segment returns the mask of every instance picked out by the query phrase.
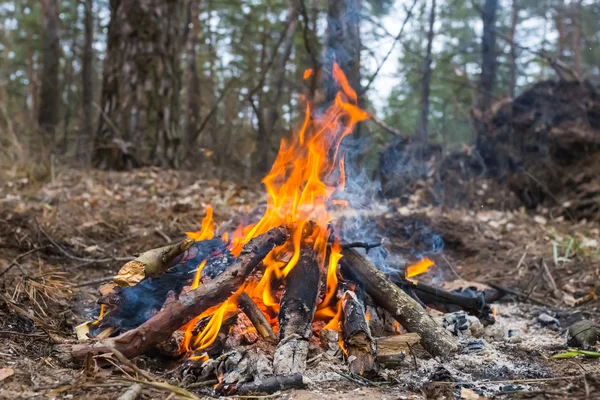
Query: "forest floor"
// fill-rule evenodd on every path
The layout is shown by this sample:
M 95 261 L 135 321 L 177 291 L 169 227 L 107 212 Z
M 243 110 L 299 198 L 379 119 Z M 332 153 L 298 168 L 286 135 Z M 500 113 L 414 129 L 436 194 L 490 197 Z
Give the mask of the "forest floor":
M 60 171 L 53 182 L 38 185 L 23 179 L 0 182 L 0 371 L 0 398 L 78 398 L 111 399 L 120 396 L 132 383 L 119 380 L 118 370 L 90 373 L 83 368 L 64 367 L 53 355 L 56 340 L 75 338 L 73 328 L 96 314 L 97 280 L 114 275 L 123 262 L 116 260 L 182 238 L 185 231 L 197 230 L 207 205 L 213 205 L 217 224 L 248 213 L 265 199 L 260 185 L 200 179 L 192 172 L 145 169 L 125 173 L 69 170 Z M 339 399 L 452 397 L 473 398 L 485 397 L 600 398 L 600 359 L 580 358 L 555 359 L 550 356 L 567 350 L 565 330 L 574 321 L 584 318 L 600 324 L 599 299 L 577 305 L 577 300 L 600 288 L 600 229 L 598 223 L 553 216 L 552 210 L 498 210 L 483 206 L 477 209 L 442 209 L 426 205 L 416 192 L 407 203 L 391 200 L 386 211 L 376 217 L 393 250 L 406 257 L 421 245 L 423 231 L 438 233 L 446 243 L 443 251 L 430 257 L 437 263 L 427 276 L 436 283 L 450 284 L 461 279 L 502 286 L 516 292 L 497 303 L 497 324 L 485 329 L 486 350 L 480 355 L 462 354 L 449 363 L 418 356 L 400 370 L 383 370 L 381 381 L 371 384 L 350 381 L 335 373 L 313 373 L 311 385 L 305 390 L 285 392 L 280 397 L 300 399 L 335 398 Z M 177 383 L 168 366 L 158 366 L 148 357 L 139 357 L 137 365 Z M 141 398 L 166 398 L 170 393 L 146 386 Z M 556 322 L 546 323 L 542 314 L 556 318 Z M 480 204 L 491 204 L 484 197 Z

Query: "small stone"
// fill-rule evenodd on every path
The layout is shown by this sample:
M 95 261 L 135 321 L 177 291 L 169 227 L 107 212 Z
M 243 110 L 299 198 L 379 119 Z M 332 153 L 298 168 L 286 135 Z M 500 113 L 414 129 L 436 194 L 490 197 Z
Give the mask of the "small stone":
M 559 329 L 559 321 L 555 318 L 546 313 L 543 313 L 538 316 L 537 320 L 541 323 L 542 326 L 551 328 L 552 329 Z
M 589 348 L 595 345 L 597 341 L 597 331 L 595 325 L 591 321 L 587 320 L 582 320 L 575 323 L 569 327 L 568 332 L 568 345 L 584 349 Z

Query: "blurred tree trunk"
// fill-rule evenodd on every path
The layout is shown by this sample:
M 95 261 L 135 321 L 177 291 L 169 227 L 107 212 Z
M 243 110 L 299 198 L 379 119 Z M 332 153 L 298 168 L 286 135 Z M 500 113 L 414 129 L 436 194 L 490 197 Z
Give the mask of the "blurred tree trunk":
M 288 9 L 287 28 L 283 45 L 283 50 L 278 62 L 275 66 L 272 75 L 270 92 L 273 94 L 266 109 L 263 126 L 263 134 L 261 139 L 262 145 L 260 146 L 259 171 L 266 174 L 271 168 L 271 145 L 276 124 L 279 118 L 279 107 L 283 93 L 283 86 L 285 79 L 286 67 L 291 55 L 294 42 L 294 36 L 296 29 L 298 16 L 294 5 L 291 1 Z M 263 115 L 262 111 L 259 115 Z
M 509 66 L 509 93 L 510 97 L 514 99 L 516 90 L 517 70 L 517 45 L 515 42 L 516 29 L 518 22 L 519 7 L 518 0 L 512 0 L 511 19 L 511 24 L 509 34 L 510 45 Z
M 198 38 L 200 34 L 200 23 L 199 19 L 201 0 L 192 0 L 191 3 L 190 15 L 192 28 L 191 34 L 189 35 L 186 47 L 187 89 L 187 106 L 184 139 L 183 159 L 186 159 L 197 137 L 198 125 L 200 118 L 201 97 L 200 82 L 197 65 L 197 52 Z
M 60 91 L 59 78 L 60 56 L 60 42 L 59 23 L 58 0 L 41 0 L 43 19 L 42 54 L 42 69 L 40 77 L 41 82 L 38 121 L 38 125 L 41 131 L 42 137 L 41 143 L 45 151 L 54 152 L 55 148 L 55 133 L 59 118 Z
M 93 0 L 84 0 L 84 43 L 82 53 L 82 68 L 81 72 L 82 90 L 82 111 L 81 116 L 80 129 L 77 140 L 77 159 L 80 164 L 86 166 L 90 166 L 93 135 L 93 113 L 92 109 L 94 92 L 93 87 L 93 62 L 94 58 L 93 45 L 94 25 L 93 4 Z
M 428 135 L 429 102 L 431 81 L 432 45 L 434 36 L 434 30 L 436 6 L 436 0 L 432 0 L 430 8 L 429 23 L 429 28 L 427 36 L 427 42 L 426 53 L 423 65 L 423 76 L 421 84 L 421 106 L 420 119 L 417 132 L 418 132 L 417 140 L 422 144 L 427 143 Z
M 63 75 L 64 83 L 62 92 L 64 95 L 65 103 L 64 101 L 63 133 L 62 142 L 60 146 L 60 151 L 61 155 L 65 155 L 68 151 L 69 135 L 72 113 L 71 107 L 73 102 L 74 92 L 73 87 L 73 63 L 77 56 L 77 52 L 76 35 L 74 35 L 71 44 L 71 54 L 65 67 Z
M 483 113 L 489 109 L 493 99 L 493 94 L 496 75 L 496 29 L 495 25 L 498 0 L 486 0 L 482 12 L 483 30 L 481 50 L 482 61 L 481 66 L 481 73 L 479 87 L 479 111 Z
M 582 72 L 581 68 L 582 26 L 582 0 L 572 0 L 570 4 L 570 9 L 572 29 L 572 43 L 571 43 L 573 58 L 573 65 L 574 71 L 579 78 Z
M 556 56 L 558 60 L 562 59 L 564 52 L 565 44 L 566 40 L 565 25 L 564 21 L 565 19 L 565 7 L 564 0 L 559 0 L 555 8 L 555 12 L 554 19 L 558 36 L 557 39 L 557 43 Z
M 111 17 L 108 29 L 106 54 L 104 63 L 101 112 L 95 144 L 93 162 L 99 168 L 123 169 L 144 165 L 177 166 L 181 135 L 179 123 L 179 95 L 181 84 L 180 56 L 184 42 L 185 14 L 188 0 L 110 0 Z
M 27 76 L 29 83 L 29 95 L 31 99 L 31 108 L 30 121 L 34 122 L 37 118 L 39 110 L 39 106 L 38 102 L 39 98 L 39 89 L 38 72 L 36 69 L 34 57 L 34 51 L 32 41 L 32 33 L 29 29 L 27 32 Z M 6 50 L 4 54 L 9 54 Z
M 209 41 L 208 45 L 209 61 L 209 102 L 211 110 L 217 107 L 217 99 L 216 88 L 217 88 L 215 40 L 215 36 L 212 29 L 213 7 L 213 0 L 208 0 L 208 21 L 207 25 Z M 218 120 L 218 113 L 216 110 L 211 117 L 210 124 L 210 134 L 214 148 L 218 149 L 214 153 L 216 166 L 220 166 L 225 159 L 224 146 L 221 146 L 222 141 L 220 140 L 219 131 L 217 124 Z
M 333 101 L 338 90 L 333 80 L 332 73 L 332 65 L 336 61 L 346 76 L 351 87 L 359 94 L 361 93 L 360 80 L 360 20 L 361 0 L 329 0 L 327 12 L 327 21 L 325 55 L 325 89 L 326 93 L 325 100 L 329 102 Z M 358 131 L 354 133 L 359 135 Z

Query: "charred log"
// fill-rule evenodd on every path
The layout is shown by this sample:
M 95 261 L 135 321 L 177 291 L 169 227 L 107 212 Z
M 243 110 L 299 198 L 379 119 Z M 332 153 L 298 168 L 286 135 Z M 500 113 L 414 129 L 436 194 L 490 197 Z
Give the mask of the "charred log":
M 293 374 L 293 375 L 269 377 L 258 381 L 245 383 L 238 385 L 220 385 L 214 390 L 221 395 L 237 395 L 242 396 L 254 394 L 271 394 L 279 391 L 293 389 L 300 389 L 306 387 L 307 383 L 305 378 L 300 374 Z
M 444 312 L 453 312 L 459 310 L 463 310 L 479 318 L 484 325 L 492 325 L 495 321 L 493 311 L 487 301 L 493 301 L 498 299 L 498 293 L 490 293 L 489 297 L 486 293 L 480 292 L 473 295 L 463 294 L 449 291 L 420 282 L 414 282 L 407 280 L 400 276 L 394 276 L 389 278 L 417 300 L 429 305 Z
M 459 344 L 453 337 L 432 319 L 420 305 L 391 281 L 379 270 L 361 255 L 352 249 L 344 249 L 341 261 L 343 270 L 364 286 L 367 292 L 381 307 L 385 309 L 405 328 L 410 332 L 417 332 L 421 337 L 421 342 L 423 346 L 431 355 L 447 358 L 459 351 Z
M 375 344 L 370 331 L 369 325 L 366 318 L 364 306 L 353 291 L 347 291 L 342 300 L 343 313 L 344 317 L 342 322 L 344 347 L 350 360 L 349 367 L 351 372 L 362 375 L 369 376 L 376 375 L 378 368 L 376 357 Z
M 202 285 L 173 302 L 167 305 L 159 312 L 140 326 L 117 337 L 90 344 L 74 345 L 71 350 L 72 357 L 82 359 L 89 353 L 95 354 L 109 352 L 114 348 L 130 358 L 143 354 L 159 343 L 169 339 L 173 332 L 207 309 L 224 301 L 239 288 L 250 273 L 275 246 L 283 244 L 286 239 L 285 233 L 278 229 L 273 228 L 268 232 L 255 238 L 245 246 L 237 260 L 222 273 L 214 279 Z
M 274 354 L 273 367 L 276 375 L 289 375 L 303 373 L 306 368 L 306 361 L 312 329 L 312 322 L 316 307 L 320 278 L 320 274 L 315 252 L 312 248 L 303 247 L 297 265 L 290 271 L 286 279 L 284 292 L 280 301 L 279 324 L 279 343 Z
M 264 315 L 247 293 L 243 292 L 237 298 L 239 308 L 240 308 L 252 323 L 258 333 L 262 338 L 272 342 L 276 342 L 276 337 L 271 326 Z

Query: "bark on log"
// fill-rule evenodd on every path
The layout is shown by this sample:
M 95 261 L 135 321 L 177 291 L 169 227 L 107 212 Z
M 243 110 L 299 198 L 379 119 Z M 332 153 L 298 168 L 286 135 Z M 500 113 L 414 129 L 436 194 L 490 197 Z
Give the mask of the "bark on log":
M 318 262 L 314 250 L 308 247 L 301 248 L 301 254 L 296 266 L 291 270 L 286 279 L 284 292 L 280 301 L 279 324 L 279 343 L 274 353 L 273 368 L 276 375 L 290 375 L 303 373 L 306 368 L 306 362 L 312 330 L 312 323 L 316 306 L 320 277 Z
M 377 374 L 378 370 L 378 366 L 376 360 L 376 351 L 375 346 L 365 314 L 364 306 L 353 291 L 347 291 L 342 299 L 343 319 L 342 326 L 344 346 L 350 360 L 349 367 L 351 372 L 364 376 L 372 376 Z
M 159 312 L 140 326 L 117 337 L 89 344 L 74 345 L 71 350 L 72 357 L 82 359 L 89 353 L 95 354 L 109 352 L 114 348 L 129 358 L 142 354 L 154 347 L 155 345 L 168 339 L 173 332 L 207 309 L 224 301 L 240 287 L 250 273 L 275 246 L 283 244 L 286 239 L 285 233 L 278 229 L 271 229 L 270 231 L 257 237 L 245 246 L 238 259 L 221 274 L 212 280 L 183 296 L 178 300 L 166 306 Z
M 190 248 L 195 243 L 193 239 L 187 238 L 178 243 L 146 251 L 136 258 L 122 266 L 118 273 L 112 281 L 119 286 L 133 286 L 146 278 L 159 275 L 167 269 L 172 266 L 173 260 L 179 255 Z
M 421 337 L 421 344 L 432 356 L 447 358 L 459 351 L 460 347 L 458 342 L 445 330 L 432 319 L 418 303 L 387 278 L 384 274 L 361 255 L 352 249 L 343 249 L 343 256 L 341 260 L 342 268 L 364 286 L 367 292 L 381 307 L 385 309 L 406 329 L 410 332 L 417 332 Z
M 264 339 L 275 343 L 277 339 L 273 330 L 266 318 L 255 303 L 246 292 L 242 292 L 237 299 L 239 308 L 240 308 L 252 323 L 259 335 Z
M 306 387 L 307 385 L 306 379 L 300 374 L 292 374 L 294 375 L 282 376 L 276 376 L 270 377 L 254 382 L 243 383 L 239 385 L 224 385 L 215 389 L 216 392 L 222 395 L 235 395 L 244 396 L 261 393 L 264 394 L 271 394 L 279 391 L 293 389 L 300 389 Z

